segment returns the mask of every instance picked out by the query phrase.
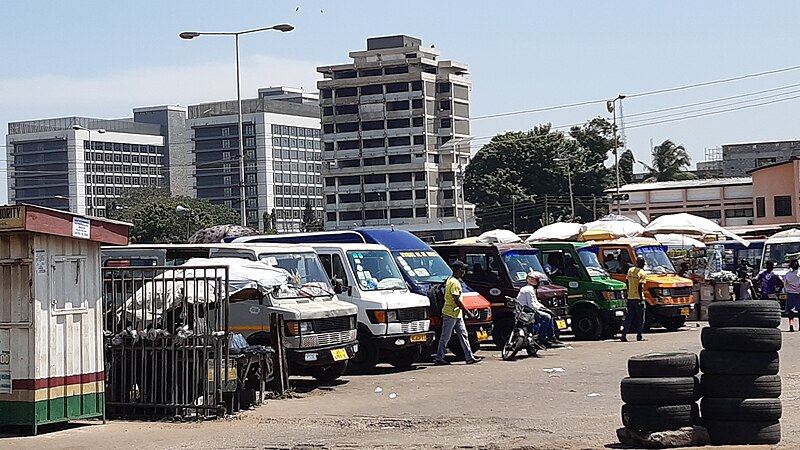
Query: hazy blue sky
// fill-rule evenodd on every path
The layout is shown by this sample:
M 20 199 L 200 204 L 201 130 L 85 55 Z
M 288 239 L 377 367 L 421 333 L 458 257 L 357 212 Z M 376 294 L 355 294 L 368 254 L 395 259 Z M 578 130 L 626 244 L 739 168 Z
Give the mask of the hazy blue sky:
M 797 25 L 800 2 L 790 1 L 548 1 L 365 1 L 279 0 L 271 1 L 149 0 L 127 1 L 73 0 L 66 2 L 31 0 L 3 1 L 3 26 L 0 32 L 0 125 L 12 121 L 72 115 L 113 118 L 130 116 L 132 107 L 166 104 L 185 104 L 235 97 L 232 39 L 206 36 L 189 42 L 177 38 L 180 31 L 232 31 L 287 22 L 297 26 L 293 33 L 270 32 L 242 37 L 243 96 L 255 96 L 258 86 L 295 85 L 315 93 L 316 65 L 348 62 L 348 51 L 364 49 L 366 37 L 403 33 L 422 38 L 425 45 L 434 44 L 443 57 L 470 64 L 473 79 L 472 112 L 474 117 L 613 97 L 800 65 L 800 38 Z M 727 143 L 798 138 L 795 121 L 800 111 L 799 86 L 723 102 L 733 108 L 778 100 L 786 101 L 681 121 L 651 125 L 653 116 L 633 116 L 645 112 L 800 84 L 800 69 L 734 82 L 625 100 L 628 144 L 638 158 L 649 162 L 650 139 L 658 143 L 668 138 L 685 145 L 696 161 L 703 159 L 704 149 Z M 529 129 L 537 123 L 574 124 L 606 113 L 602 103 L 576 108 L 473 121 L 476 148 L 498 132 Z M 727 108 L 712 103 L 695 107 L 704 111 L 671 110 L 668 120 Z

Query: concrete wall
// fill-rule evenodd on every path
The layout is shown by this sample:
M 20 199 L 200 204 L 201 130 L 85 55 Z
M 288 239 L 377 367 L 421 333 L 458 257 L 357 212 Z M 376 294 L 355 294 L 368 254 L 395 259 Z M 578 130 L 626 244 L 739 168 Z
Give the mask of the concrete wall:
M 754 224 L 798 223 L 800 216 L 798 210 L 800 203 L 797 196 L 800 191 L 800 161 L 795 160 L 789 163 L 762 169 L 752 173 L 753 185 L 754 209 L 758 198 L 764 198 L 765 210 L 765 217 L 758 217 L 754 218 Z M 792 196 L 792 216 L 775 216 L 774 196 Z

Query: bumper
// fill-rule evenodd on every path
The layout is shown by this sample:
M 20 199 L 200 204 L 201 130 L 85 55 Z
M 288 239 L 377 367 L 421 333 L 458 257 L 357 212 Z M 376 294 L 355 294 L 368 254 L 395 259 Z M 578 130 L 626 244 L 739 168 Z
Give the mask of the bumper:
M 287 359 L 289 363 L 301 366 L 318 366 L 331 364 L 338 361 L 334 357 L 334 350 L 338 350 L 343 349 L 347 355 L 347 359 L 340 359 L 340 361 L 352 358 L 357 351 L 358 345 L 356 341 L 346 343 L 342 343 L 337 345 L 321 347 L 317 347 L 312 349 L 286 349 Z
M 654 311 L 658 316 L 665 317 L 671 317 L 688 316 L 694 308 L 694 304 L 686 304 L 684 305 L 673 305 L 667 306 L 661 305 L 657 305 L 653 307 Z
M 401 349 L 418 345 L 423 345 L 428 344 L 434 340 L 435 333 L 431 331 L 407 334 L 397 334 L 382 336 L 371 336 L 378 348 L 384 350 L 394 350 Z
M 491 340 L 492 325 L 491 321 L 484 323 L 467 323 L 466 326 L 468 334 L 470 341 L 481 342 Z
M 619 309 L 601 310 L 600 313 L 602 320 L 607 323 L 615 321 L 624 321 L 626 314 L 626 309 L 618 308 Z

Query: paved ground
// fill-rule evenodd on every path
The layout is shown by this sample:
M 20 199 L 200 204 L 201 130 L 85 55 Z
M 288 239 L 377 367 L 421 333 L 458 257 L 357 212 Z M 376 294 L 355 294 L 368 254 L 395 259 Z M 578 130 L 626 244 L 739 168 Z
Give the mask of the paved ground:
M 488 448 L 561 449 L 618 447 L 615 430 L 620 424 L 619 380 L 625 376 L 627 357 L 651 351 L 699 351 L 699 323 L 678 332 L 650 334 L 648 342 L 571 342 L 568 348 L 545 351 L 540 358 L 522 358 L 513 362 L 503 362 L 495 350 L 481 351 L 487 358 L 482 364 L 470 366 L 459 363 L 444 367 L 421 366 L 400 373 L 386 366 L 377 375 L 348 377 L 338 384 L 321 387 L 308 380 L 300 379 L 295 382 L 299 398 L 269 401 L 266 405 L 230 420 L 182 424 L 111 421 L 107 425 L 91 424 L 53 428 L 36 437 L 8 437 L 0 439 L 1 448 L 193 448 L 288 448 L 292 449 L 347 448 Z M 783 380 L 783 441 L 779 448 L 800 448 L 800 334 L 785 333 L 781 365 Z

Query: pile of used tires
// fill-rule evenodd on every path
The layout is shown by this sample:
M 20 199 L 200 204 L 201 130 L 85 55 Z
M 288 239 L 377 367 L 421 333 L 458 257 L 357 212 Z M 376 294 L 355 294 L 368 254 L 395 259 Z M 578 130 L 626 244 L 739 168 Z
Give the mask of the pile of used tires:
M 781 316 L 778 302 L 772 300 L 719 302 L 711 304 L 708 311 L 710 326 L 703 329 L 701 336 L 703 349 L 700 354 L 701 382 L 701 410 L 703 425 L 707 428 L 711 442 L 718 445 L 775 444 L 781 440 L 780 419 L 782 411 L 780 398 L 781 386 L 778 351 L 782 341 L 780 328 Z
M 621 381 L 621 396 L 624 403 L 622 407 L 622 421 L 626 429 L 638 432 L 658 432 L 690 427 L 698 422 L 698 412 L 697 401 L 699 397 L 699 382 L 696 376 L 698 372 L 698 358 L 694 353 L 652 353 L 633 357 L 628 360 L 629 376 Z

